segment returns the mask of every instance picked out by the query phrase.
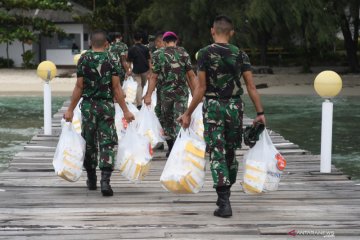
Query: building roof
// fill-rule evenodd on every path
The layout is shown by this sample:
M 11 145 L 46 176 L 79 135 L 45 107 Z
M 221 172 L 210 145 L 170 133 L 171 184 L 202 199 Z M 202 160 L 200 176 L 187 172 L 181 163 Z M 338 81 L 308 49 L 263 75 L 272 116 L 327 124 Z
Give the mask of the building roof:
M 77 22 L 73 19 L 80 16 L 83 16 L 91 13 L 92 11 L 74 2 L 70 1 L 69 0 L 70 5 L 71 3 L 72 11 L 54 10 L 43 10 L 39 9 L 37 10 L 21 11 L 18 9 L 14 9 L 9 12 L 15 15 L 21 15 L 29 17 L 38 17 L 50 20 L 55 23 L 72 23 Z

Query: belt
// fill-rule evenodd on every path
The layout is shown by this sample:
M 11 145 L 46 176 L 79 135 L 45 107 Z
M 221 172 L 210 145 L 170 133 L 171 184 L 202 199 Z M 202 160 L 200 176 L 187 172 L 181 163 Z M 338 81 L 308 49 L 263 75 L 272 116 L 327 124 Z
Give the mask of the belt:
M 112 98 L 108 98 L 96 97 L 83 97 L 83 100 L 102 100 L 109 101 L 113 101 L 113 99 Z
M 238 99 L 242 98 L 241 97 L 241 95 L 225 96 L 213 96 L 205 95 L 205 98 L 209 99 L 222 100 Z

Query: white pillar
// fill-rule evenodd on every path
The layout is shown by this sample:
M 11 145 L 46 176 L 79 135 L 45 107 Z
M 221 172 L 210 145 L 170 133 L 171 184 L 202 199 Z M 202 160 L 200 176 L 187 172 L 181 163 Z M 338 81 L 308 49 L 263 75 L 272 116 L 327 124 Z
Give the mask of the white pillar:
M 322 108 L 322 118 L 321 139 L 321 159 L 320 172 L 325 173 L 330 173 L 331 171 L 331 165 L 332 143 L 332 133 L 333 111 L 333 104 L 330 100 L 326 99 L 324 103 L 323 101 Z
M 80 54 L 84 49 L 84 26 L 82 26 L 80 33 Z
M 49 82 L 50 81 L 44 81 L 44 134 L 47 135 L 52 135 L 52 126 L 51 109 L 51 88 Z

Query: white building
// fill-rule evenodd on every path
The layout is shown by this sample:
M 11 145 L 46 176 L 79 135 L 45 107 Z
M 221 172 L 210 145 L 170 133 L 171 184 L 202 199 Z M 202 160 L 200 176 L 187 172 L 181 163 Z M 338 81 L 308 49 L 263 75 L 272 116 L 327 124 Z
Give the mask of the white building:
M 83 16 L 92 12 L 78 4 L 71 2 L 72 6 L 72 12 L 48 10 L 35 10 L 27 12 L 27 15 L 45 18 L 54 22 L 58 27 L 62 28 L 67 35 L 66 37 L 55 35 L 51 38 L 42 36 L 39 36 L 39 41 L 28 44 L 24 43 L 25 50 L 31 50 L 36 53 L 34 61 L 38 63 L 45 60 L 49 60 L 53 62 L 58 66 L 69 66 L 73 65 L 73 59 L 74 55 L 89 47 L 89 28 L 85 25 L 81 23 L 75 22 L 74 17 L 77 16 Z M 14 41 L 9 47 L 9 58 L 13 60 L 15 67 L 21 67 L 23 50 L 22 43 L 18 41 Z M 6 58 L 6 44 L 0 44 L 0 57 Z

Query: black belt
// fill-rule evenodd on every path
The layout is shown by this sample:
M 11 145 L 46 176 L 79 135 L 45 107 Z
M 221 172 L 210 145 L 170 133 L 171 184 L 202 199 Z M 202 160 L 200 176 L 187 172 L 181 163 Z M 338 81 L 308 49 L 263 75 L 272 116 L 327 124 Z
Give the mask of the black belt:
M 96 97 L 83 97 L 83 100 L 96 100 L 94 101 L 102 100 L 109 101 L 113 101 L 113 99 L 112 98 L 108 98 Z
M 209 99 L 222 100 L 238 99 L 242 98 L 241 97 L 241 95 L 227 96 L 209 96 L 205 95 L 205 98 Z

